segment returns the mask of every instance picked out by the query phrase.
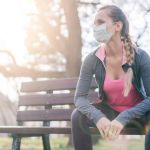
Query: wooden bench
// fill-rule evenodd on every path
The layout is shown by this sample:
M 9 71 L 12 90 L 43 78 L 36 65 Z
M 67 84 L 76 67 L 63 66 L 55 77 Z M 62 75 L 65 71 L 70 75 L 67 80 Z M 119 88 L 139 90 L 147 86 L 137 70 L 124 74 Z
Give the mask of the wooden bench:
M 12 135 L 13 139 L 12 146 L 12 150 L 20 150 L 21 140 L 21 138 L 25 137 L 36 136 L 40 136 L 42 137 L 43 145 L 43 149 L 46 150 L 50 150 L 49 135 L 50 134 L 71 134 L 71 127 L 69 126 L 64 125 L 63 127 L 55 126 L 51 127 L 53 126 L 50 125 L 52 121 L 70 121 L 70 117 L 72 112 L 74 108 L 74 102 L 73 104 L 74 95 L 75 87 L 76 89 L 77 78 L 70 78 L 65 79 L 56 79 L 40 81 L 26 82 L 22 83 L 19 99 L 18 107 L 17 112 L 17 117 L 16 117 L 18 124 L 18 126 L 0 126 L 0 133 L 9 133 Z M 132 126 L 130 126 L 123 130 L 121 134 L 128 134 L 133 135 L 140 134 L 144 134 L 144 130 L 139 129 Z M 97 89 L 97 86 L 94 80 L 93 80 L 91 85 L 91 89 L 89 93 L 89 94 L 91 101 L 95 101 L 97 97 L 97 93 L 95 89 Z M 37 126 L 33 125 L 27 126 L 23 123 L 27 122 L 31 122 L 29 121 L 36 122 L 41 122 L 42 124 L 41 126 Z M 96 128 L 91 128 L 91 132 L 99 134 L 99 133 Z M 63 105 L 64 107 L 61 106 Z

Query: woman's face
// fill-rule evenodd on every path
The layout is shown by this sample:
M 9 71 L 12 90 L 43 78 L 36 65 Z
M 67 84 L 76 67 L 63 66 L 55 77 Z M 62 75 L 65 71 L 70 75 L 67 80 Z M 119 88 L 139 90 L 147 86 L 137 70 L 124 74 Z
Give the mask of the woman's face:
M 112 18 L 110 17 L 109 17 L 108 13 L 110 13 L 109 10 L 105 9 L 101 10 L 96 14 L 94 21 L 94 24 L 97 26 L 101 25 L 105 23 L 106 25 L 107 32 L 108 31 L 112 33 L 113 33 L 114 36 L 117 32 L 118 33 L 120 34 L 122 27 L 122 23 L 120 21 L 116 22 L 113 22 Z

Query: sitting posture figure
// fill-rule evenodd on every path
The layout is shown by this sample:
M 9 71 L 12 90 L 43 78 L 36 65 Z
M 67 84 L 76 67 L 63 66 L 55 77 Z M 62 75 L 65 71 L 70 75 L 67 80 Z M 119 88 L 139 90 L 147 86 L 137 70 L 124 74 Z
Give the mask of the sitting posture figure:
M 112 5 L 106 5 L 98 10 L 94 19 L 93 34 L 95 38 L 101 45 L 94 51 L 87 55 L 83 63 L 82 64 L 74 98 L 76 108 L 73 112 L 71 117 L 72 125 L 72 133 L 75 150 L 92 150 L 92 145 L 91 136 L 89 131 L 89 127 L 93 126 L 97 127 L 102 137 L 109 139 L 117 138 L 121 131 L 126 125 L 132 121 L 140 122 L 140 124 L 144 126 L 146 124 L 150 121 L 150 58 L 148 54 L 143 50 L 135 45 L 131 40 L 129 33 L 129 24 L 127 19 L 125 15 L 121 9 L 116 6 Z M 98 86 L 98 94 L 99 103 L 91 104 L 88 95 L 91 82 L 94 75 Z M 149 131 L 146 135 L 145 144 L 145 150 L 150 150 L 150 135 Z

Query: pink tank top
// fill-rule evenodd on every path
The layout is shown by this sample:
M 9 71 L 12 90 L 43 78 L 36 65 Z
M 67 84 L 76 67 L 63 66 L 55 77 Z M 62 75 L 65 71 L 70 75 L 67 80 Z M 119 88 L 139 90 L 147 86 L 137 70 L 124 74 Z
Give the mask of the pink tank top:
M 143 98 L 136 89 L 134 85 L 133 84 L 131 90 L 128 95 L 127 97 L 123 96 L 123 88 L 124 84 L 123 81 L 123 77 L 119 79 L 115 80 L 110 79 L 108 75 L 106 73 L 103 89 L 106 94 L 107 98 L 107 102 L 110 106 L 111 107 L 115 110 L 119 112 L 121 112 L 130 108 L 142 101 Z

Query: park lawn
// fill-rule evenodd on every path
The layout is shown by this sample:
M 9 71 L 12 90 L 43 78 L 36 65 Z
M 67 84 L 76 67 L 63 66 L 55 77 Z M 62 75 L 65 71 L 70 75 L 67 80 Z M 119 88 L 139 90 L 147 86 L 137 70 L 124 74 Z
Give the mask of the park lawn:
M 93 150 L 108 150 L 112 149 L 117 150 L 144 150 L 144 138 L 140 138 L 142 139 L 132 139 L 128 140 L 124 139 L 119 139 L 116 141 L 112 141 L 108 142 L 103 140 L 99 141 L 96 145 L 95 143 Z M 33 138 L 23 138 L 22 141 L 22 145 L 21 150 L 42 150 L 43 147 L 42 146 L 41 138 L 36 138 L 37 137 Z M 51 144 L 52 150 L 73 150 L 73 149 L 66 146 L 66 144 L 68 140 L 68 138 L 64 137 L 60 137 L 51 140 Z M 8 137 L 0 137 L 0 150 L 11 150 L 12 139 Z

